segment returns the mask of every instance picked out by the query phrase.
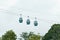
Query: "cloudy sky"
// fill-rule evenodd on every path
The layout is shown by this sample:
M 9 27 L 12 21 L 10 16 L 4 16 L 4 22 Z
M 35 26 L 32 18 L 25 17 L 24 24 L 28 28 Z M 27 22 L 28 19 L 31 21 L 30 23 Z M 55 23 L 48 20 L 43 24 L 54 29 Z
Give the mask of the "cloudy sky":
M 60 0 L 0 0 L 0 36 L 4 34 L 6 31 L 11 29 L 18 35 L 23 32 L 26 31 L 26 32 L 30 32 L 31 31 L 36 33 L 40 33 L 40 35 L 45 35 L 51 27 L 51 25 L 53 25 L 55 23 L 60 23 Z M 39 24 L 36 28 L 33 24 L 33 22 L 35 17 L 37 17 L 37 19 L 39 23 Z M 22 24 L 20 24 L 18 20 L 19 20 L 20 14 L 22 14 L 24 20 Z M 31 24 L 30 25 L 26 25 L 27 16 L 30 16 Z

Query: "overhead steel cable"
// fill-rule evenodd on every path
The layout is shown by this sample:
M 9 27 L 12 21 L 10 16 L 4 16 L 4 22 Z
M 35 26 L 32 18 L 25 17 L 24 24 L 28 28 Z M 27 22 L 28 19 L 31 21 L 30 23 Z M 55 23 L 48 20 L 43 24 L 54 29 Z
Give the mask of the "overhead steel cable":
M 9 13 L 10 15 L 10 13 L 14 15 L 19 15 L 19 14 L 12 12 L 8 10 L 0 9 L 0 12 L 7 13 Z M 49 23 L 57 22 L 56 21 L 50 20 L 42 19 L 37 17 L 37 20 Z M 34 19 L 34 17 L 31 17 L 29 18 Z M 26 17 L 24 14 L 23 17 Z M 21 11 L 17 12 L 20 13 L 20 12 Z M 28 15 L 27 14 L 27 16 L 28 16 Z

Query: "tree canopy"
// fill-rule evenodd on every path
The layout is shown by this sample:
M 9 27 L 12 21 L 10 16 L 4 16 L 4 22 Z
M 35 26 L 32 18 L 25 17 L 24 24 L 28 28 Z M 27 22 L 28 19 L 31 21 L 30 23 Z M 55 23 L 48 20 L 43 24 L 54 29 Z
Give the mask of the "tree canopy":
M 47 34 L 46 32 L 46 35 L 41 39 L 46 40 L 60 40 L 60 24 L 54 24 L 55 25 L 52 25 L 50 30 L 49 30 Z
M 2 40 L 16 40 L 16 34 L 11 30 L 7 31 L 3 36 L 2 34 Z
M 40 35 L 34 34 L 33 32 L 27 33 L 28 32 L 23 32 L 21 35 L 22 38 L 24 38 L 24 40 L 40 40 Z
M 1 40 L 2 40 L 1 36 L 0 39 Z

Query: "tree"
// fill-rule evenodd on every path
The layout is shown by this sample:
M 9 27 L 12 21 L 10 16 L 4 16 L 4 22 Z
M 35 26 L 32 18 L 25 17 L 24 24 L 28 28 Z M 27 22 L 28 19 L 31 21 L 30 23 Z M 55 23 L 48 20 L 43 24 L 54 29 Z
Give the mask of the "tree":
M 26 32 L 22 32 L 21 37 L 25 39 L 23 40 L 28 40 L 28 33 Z
M 60 40 L 60 24 L 55 24 L 53 25 L 52 25 L 51 29 L 47 32 L 49 33 L 45 33 L 47 34 L 41 39 L 46 40 Z
M 1 36 L 0 39 L 1 40 L 2 40 Z
M 28 39 L 31 40 L 40 40 L 40 35 L 37 35 L 32 33 L 32 35 L 31 33 Z
M 16 40 L 16 34 L 11 30 L 7 31 L 3 36 L 2 34 L 2 40 Z
M 37 35 L 32 32 L 28 33 L 27 32 L 23 32 L 21 35 L 22 38 L 24 38 L 24 40 L 40 40 L 40 35 Z

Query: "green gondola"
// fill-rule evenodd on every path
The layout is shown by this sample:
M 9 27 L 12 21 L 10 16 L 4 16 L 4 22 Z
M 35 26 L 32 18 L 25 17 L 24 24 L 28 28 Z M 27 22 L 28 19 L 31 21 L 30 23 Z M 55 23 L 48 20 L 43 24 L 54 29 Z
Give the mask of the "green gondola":
M 23 22 L 23 18 L 21 16 L 19 19 L 19 23 L 22 23 Z
M 30 19 L 27 19 L 26 24 L 29 25 L 30 23 Z
M 38 22 L 36 21 L 34 21 L 34 26 L 38 26 Z
M 34 26 L 38 26 L 38 22 L 36 17 L 35 16 Z

